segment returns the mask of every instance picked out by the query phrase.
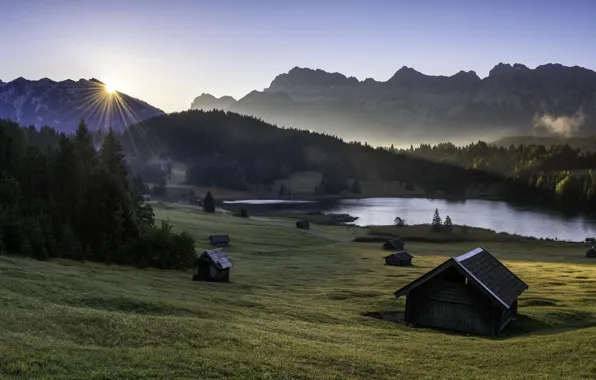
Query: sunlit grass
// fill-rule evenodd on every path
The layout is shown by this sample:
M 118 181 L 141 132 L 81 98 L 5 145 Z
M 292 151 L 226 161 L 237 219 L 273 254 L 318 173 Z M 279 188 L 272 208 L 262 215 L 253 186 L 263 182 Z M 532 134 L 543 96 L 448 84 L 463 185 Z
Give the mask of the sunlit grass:
M 221 215 L 206 215 L 191 207 L 155 205 L 158 217 L 168 218 L 177 228 L 187 230 L 197 238 L 199 248 L 205 247 L 209 233 L 228 232 L 233 240 L 229 250 L 234 263 L 229 284 L 192 282 L 189 273 L 63 262 L 44 262 L 0 256 L 0 375 L 25 378 L 80 379 L 216 379 L 400 379 L 565 379 L 594 378 L 596 369 L 593 358 L 596 353 L 596 265 L 583 257 L 581 245 L 488 241 L 485 246 L 531 286 L 520 298 L 520 318 L 507 329 L 504 337 L 489 339 L 408 327 L 363 316 L 370 312 L 403 312 L 404 299 L 394 300 L 393 291 L 454 255 L 470 250 L 470 243 L 406 243 L 415 256 L 413 268 L 384 267 L 384 252 L 375 244 L 351 243 L 352 233 L 348 228 L 314 226 L 308 231 L 297 230 L 290 219 L 264 217 L 247 219 Z

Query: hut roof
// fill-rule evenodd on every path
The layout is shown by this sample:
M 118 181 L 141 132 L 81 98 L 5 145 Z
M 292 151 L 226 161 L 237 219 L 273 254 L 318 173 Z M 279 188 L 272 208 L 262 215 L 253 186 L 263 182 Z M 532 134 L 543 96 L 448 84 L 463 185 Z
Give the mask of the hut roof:
M 450 259 L 431 271 L 395 292 L 396 297 L 408 294 L 410 290 L 415 288 L 451 267 L 455 268 L 471 282 L 488 296 L 503 307 L 509 309 L 517 299 L 529 286 L 525 283 L 514 274 L 498 260 L 482 247 L 480 247 L 463 255 Z
M 402 250 L 389 255 L 384 258 L 387 258 L 391 256 L 395 256 L 401 260 L 406 260 L 414 258 L 412 257 L 414 256 L 404 250 Z
M 213 250 L 207 250 L 203 252 L 199 259 L 205 259 L 210 261 L 214 264 L 220 269 L 226 269 L 232 267 L 232 263 L 228 256 L 226 252 L 221 249 L 217 249 Z
M 404 243 L 401 239 L 397 238 L 395 239 L 389 240 L 383 245 L 390 245 L 394 247 L 396 249 L 402 249 L 405 244 Z
M 219 243 L 226 243 L 230 241 L 230 239 L 228 235 L 226 234 L 213 234 L 208 238 L 212 241 L 210 242 Z

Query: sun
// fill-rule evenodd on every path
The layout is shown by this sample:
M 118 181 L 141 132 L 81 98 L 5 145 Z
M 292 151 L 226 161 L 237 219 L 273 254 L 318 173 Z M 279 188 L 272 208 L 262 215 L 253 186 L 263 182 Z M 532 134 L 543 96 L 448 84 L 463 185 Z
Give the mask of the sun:
M 106 92 L 110 94 L 112 94 L 116 92 L 116 89 L 111 85 L 110 84 L 106 84 L 105 87 Z

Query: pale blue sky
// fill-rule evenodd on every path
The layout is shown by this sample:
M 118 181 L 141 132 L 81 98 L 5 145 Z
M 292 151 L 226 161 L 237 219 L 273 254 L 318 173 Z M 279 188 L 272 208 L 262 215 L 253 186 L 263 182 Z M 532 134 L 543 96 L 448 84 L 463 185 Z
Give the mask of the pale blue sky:
M 405 64 L 427 74 L 453 74 L 460 70 L 474 70 L 483 78 L 497 62 L 523 63 L 530 67 L 549 62 L 596 68 L 596 0 L 506 0 L 496 1 L 470 0 L 343 0 L 255 0 L 101 0 L 0 0 L 0 44 L 2 51 L 0 62 L 0 80 L 8 81 L 20 76 L 30 79 L 45 77 L 57 80 L 95 77 L 167 111 L 187 110 L 194 97 L 203 92 L 240 97 L 252 90 L 266 88 L 275 76 L 296 66 L 316 68 L 342 73 L 362 79 L 369 77 L 384 81 Z

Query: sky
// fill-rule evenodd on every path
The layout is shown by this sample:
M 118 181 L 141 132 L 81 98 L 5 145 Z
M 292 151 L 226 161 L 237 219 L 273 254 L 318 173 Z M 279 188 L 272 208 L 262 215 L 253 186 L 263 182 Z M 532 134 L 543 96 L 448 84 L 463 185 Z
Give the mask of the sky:
M 461 70 L 473 70 L 483 78 L 498 63 L 522 63 L 532 68 L 545 63 L 558 63 L 596 69 L 596 0 L 385 0 L 164 0 L 0 0 L 0 80 L 9 81 L 21 76 L 30 79 L 50 78 L 54 80 L 96 78 L 114 87 L 119 91 L 141 99 L 167 112 L 188 109 L 193 99 L 202 93 L 239 98 L 251 91 L 266 88 L 277 75 L 288 71 L 295 66 L 317 68 L 363 79 L 387 80 L 402 66 L 412 67 L 425 74 L 451 75 Z

